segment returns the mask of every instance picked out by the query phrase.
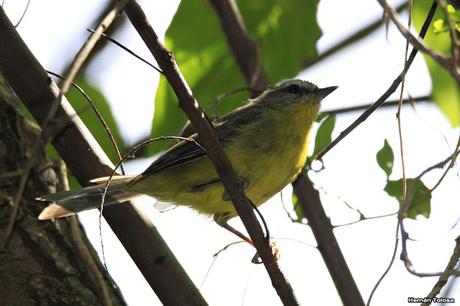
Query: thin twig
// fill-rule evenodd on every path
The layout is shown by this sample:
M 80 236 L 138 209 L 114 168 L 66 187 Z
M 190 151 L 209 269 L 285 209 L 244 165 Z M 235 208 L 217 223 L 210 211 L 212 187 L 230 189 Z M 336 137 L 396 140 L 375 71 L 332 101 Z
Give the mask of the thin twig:
M 430 190 L 430 192 L 434 191 L 440 184 L 442 181 L 446 176 L 449 170 L 453 167 L 456 162 L 456 158 L 457 158 L 460 147 L 460 136 L 457 142 L 456 147 L 453 153 L 450 158 L 450 162 L 449 165 L 438 181 Z
M 111 131 L 108 125 L 99 111 L 95 104 L 89 96 L 79 85 L 74 82 L 70 83 L 76 90 L 80 92 L 89 104 L 95 113 L 97 117 L 103 126 L 111 142 L 113 147 L 115 150 L 118 160 L 122 159 L 121 158 L 121 154 L 117 144 Z M 65 78 L 53 72 L 47 70 L 47 73 L 59 78 L 65 80 Z M 124 164 L 121 164 L 120 167 L 122 174 L 125 174 Z
M 81 229 L 76 217 L 72 216 L 69 221 L 71 236 L 77 251 L 83 261 L 88 268 L 91 273 L 90 277 L 91 276 L 99 289 L 98 293 L 101 300 L 104 306 L 111 306 L 112 302 L 110 298 L 110 294 L 105 282 L 104 277 L 100 270 L 97 266 L 93 256 L 85 243 Z M 58 180 L 62 191 L 66 191 L 69 190 L 69 186 L 67 178 L 67 172 L 65 163 L 61 160 L 59 160 L 57 170 L 58 176 Z
M 94 32 L 90 35 L 85 43 L 76 55 L 73 60 L 67 73 L 64 81 L 61 87 L 61 94 L 66 95 L 72 83 L 75 79 L 80 69 L 88 58 L 94 48 L 99 40 L 102 34 L 112 23 L 115 19 L 123 10 L 125 6 L 130 0 L 120 0 L 115 2 L 113 8 L 109 10 L 109 11 L 96 28 Z
M 377 0 L 380 4 L 389 18 L 390 18 L 407 41 L 409 41 L 413 47 L 428 55 L 435 61 L 447 70 L 454 78 L 459 84 L 460 80 L 460 75 L 458 74 L 457 67 L 452 65 L 451 60 L 447 57 L 431 49 L 427 46 L 420 40 L 416 37 L 404 26 L 394 8 L 390 6 L 386 0 Z
M 237 63 L 246 79 L 246 85 L 259 91 L 263 91 L 269 82 L 262 67 L 261 58 L 257 47 L 248 34 L 242 17 L 235 0 L 211 0 L 209 1 L 215 10 L 229 44 L 229 46 L 233 53 Z
M 23 11 L 22 15 L 21 16 L 17 22 L 14 26 L 16 28 L 20 25 L 24 18 L 29 8 L 31 0 L 28 0 L 26 6 Z
M 373 216 L 367 216 L 361 217 L 357 220 L 346 223 L 334 225 L 332 226 L 335 228 L 343 227 L 352 225 L 365 221 L 377 219 L 385 218 L 397 215 L 396 211 L 395 213 L 391 213 Z
M 102 33 L 101 36 L 105 38 L 131 55 L 138 59 L 152 68 L 161 74 L 163 74 L 163 72 L 158 68 L 154 65 L 143 58 L 125 46 L 124 45 L 113 38 L 109 36 L 104 33 Z M 88 29 L 86 30 L 92 33 L 95 33 L 95 30 L 91 29 Z
M 418 48 L 413 48 L 410 54 L 408 59 L 407 64 L 404 69 L 393 82 L 390 86 L 375 103 L 371 106 L 356 119 L 351 125 L 341 132 L 339 136 L 336 138 L 327 146 L 320 152 L 316 158 L 319 160 L 323 158 L 325 154 L 329 151 L 335 146 L 349 134 L 358 126 L 363 122 L 379 107 L 386 101 L 393 92 L 395 92 L 402 80 L 402 75 L 406 74 L 410 67 L 415 57 L 418 52 Z M 428 29 L 434 15 L 437 5 L 435 0 L 433 3 L 421 29 L 419 37 L 423 39 Z
M 420 305 L 423 306 L 427 306 L 431 304 L 432 299 L 436 297 L 447 282 L 453 271 L 460 257 L 460 236 L 455 239 L 456 244 L 454 250 L 448 263 L 444 271 L 430 292 L 427 296 L 428 301 L 430 302 L 425 302 Z
M 322 52 L 316 57 L 309 60 L 305 63 L 305 68 L 309 68 L 333 55 L 354 43 L 366 37 L 370 34 L 376 30 L 380 28 L 384 21 L 380 16 L 376 20 L 355 32 L 355 33 L 344 39 L 328 49 Z M 398 13 L 402 12 L 407 6 L 407 2 L 403 1 L 402 3 L 398 5 L 395 9 Z
M 390 270 L 395 260 L 399 241 L 398 235 L 399 227 L 399 223 L 398 221 L 396 228 L 395 237 L 395 241 L 392 256 L 388 265 L 384 272 L 374 286 L 369 296 L 366 306 L 370 306 L 373 297 L 380 284 L 386 276 Z
M 372 104 L 361 104 L 363 105 L 359 105 L 348 107 L 339 108 L 328 110 L 322 111 L 323 114 L 332 115 L 342 114 L 350 112 L 360 111 L 365 110 L 372 106 Z M 402 101 L 403 105 L 416 103 L 418 104 L 422 102 L 425 102 L 430 103 L 431 101 L 431 96 L 429 95 L 424 95 L 426 96 L 422 96 L 413 98 L 403 99 Z M 380 107 L 381 108 L 394 107 L 399 105 L 400 101 L 399 99 L 395 100 L 389 100 L 383 103 Z

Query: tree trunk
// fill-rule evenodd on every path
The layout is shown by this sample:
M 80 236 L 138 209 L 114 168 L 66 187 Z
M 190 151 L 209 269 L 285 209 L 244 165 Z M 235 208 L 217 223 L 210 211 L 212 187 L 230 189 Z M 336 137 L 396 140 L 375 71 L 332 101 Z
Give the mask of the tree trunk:
M 86 238 L 76 217 L 60 219 L 55 221 L 39 221 L 37 217 L 43 205 L 34 200 L 35 197 L 61 189 L 65 182 L 65 175 L 58 163 L 45 155 L 42 148 L 37 152 L 32 152 L 39 135 L 39 130 L 21 116 L 16 107 L 0 98 L 0 305 L 126 305 L 121 294 L 100 263 L 94 250 Z M 34 155 L 35 160 L 23 193 L 20 197 L 19 209 L 11 236 L 4 237 L 12 209 L 13 200 L 17 193 L 21 178 L 21 172 Z M 2 248 L 7 240 L 7 245 Z

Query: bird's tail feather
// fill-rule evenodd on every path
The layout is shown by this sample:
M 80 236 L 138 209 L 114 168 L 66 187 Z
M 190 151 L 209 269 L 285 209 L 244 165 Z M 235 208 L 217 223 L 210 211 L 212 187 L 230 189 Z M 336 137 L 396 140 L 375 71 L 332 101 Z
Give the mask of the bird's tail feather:
M 45 220 L 72 215 L 79 212 L 99 207 L 101 204 L 105 184 L 98 184 L 98 185 L 86 187 L 81 189 L 60 192 L 47 195 L 36 198 L 36 200 L 50 202 L 50 205 L 43 210 L 39 216 L 39 220 Z M 104 206 L 122 203 L 139 195 L 139 194 L 126 190 L 126 184 L 131 178 L 127 177 L 124 179 L 117 179 L 109 185 L 104 202 Z M 99 182 L 97 183 L 103 183 L 103 179 Z

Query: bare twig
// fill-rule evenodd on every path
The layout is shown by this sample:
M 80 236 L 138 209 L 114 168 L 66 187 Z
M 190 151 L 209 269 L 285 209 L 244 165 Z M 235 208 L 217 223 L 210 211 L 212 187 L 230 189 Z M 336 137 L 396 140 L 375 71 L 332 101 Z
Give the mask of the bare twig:
M 320 201 L 318 192 L 312 185 L 307 176 L 300 174 L 293 184 L 294 191 L 296 194 L 305 216 L 312 230 L 318 245 L 318 249 L 322 256 L 344 305 L 364 305 L 364 302 L 344 258 L 337 241 L 333 233 L 333 229 L 329 219 L 326 215 Z
M 428 301 L 430 302 L 425 302 L 420 305 L 423 306 L 427 306 L 431 304 L 432 299 L 436 297 L 447 282 L 453 271 L 460 257 L 460 236 L 456 238 L 456 244 L 454 250 L 448 263 L 444 271 L 441 275 L 436 283 L 430 292 L 427 296 Z
M 99 288 L 98 294 L 104 306 L 111 306 L 112 304 L 110 297 L 109 291 L 104 280 L 104 276 L 98 268 L 94 259 L 91 253 L 85 244 L 82 232 L 79 224 L 76 217 L 72 216 L 69 221 L 72 239 L 79 254 L 82 259 L 91 272 L 91 277 Z M 65 163 L 60 159 L 58 162 L 58 177 L 60 188 L 64 191 L 69 190 L 69 187 L 67 177 L 67 171 Z
M 14 26 L 16 28 L 20 25 L 26 14 L 29 8 L 31 0 L 28 0 L 22 14 L 21 15 L 21 16 L 17 22 Z
M 322 111 L 322 113 L 329 115 L 333 115 L 364 110 L 365 110 L 372 106 L 372 104 L 361 104 L 363 105 L 359 105 L 348 107 L 339 108 L 330 110 Z M 431 102 L 431 98 L 428 94 L 427 96 L 423 96 L 412 98 L 407 99 L 403 99 L 402 102 L 403 105 L 424 102 L 430 103 Z M 389 100 L 383 103 L 379 108 L 383 108 L 399 106 L 400 102 L 399 98 L 398 100 Z
M 397 213 L 387 213 L 389 214 L 385 214 L 373 216 L 365 216 L 360 214 L 360 216 L 358 220 L 353 221 L 346 223 L 341 224 L 333 225 L 334 228 L 336 228 L 353 225 L 361 222 L 371 220 L 385 218 L 397 215 Z
M 383 280 L 386 276 L 390 270 L 395 260 L 399 241 L 398 234 L 399 227 L 399 223 L 398 221 L 396 228 L 395 237 L 395 241 L 392 256 L 388 265 L 384 272 L 380 277 L 372 289 L 367 302 L 365 306 L 370 306 L 373 296 Z
M 96 28 L 94 32 L 90 35 L 85 43 L 80 50 L 76 55 L 73 60 L 67 73 L 64 81 L 61 87 L 61 91 L 62 95 L 66 95 L 72 83 L 75 79 L 80 69 L 89 56 L 92 51 L 101 37 L 102 33 L 108 28 L 115 19 L 123 10 L 125 6 L 130 0 L 120 0 L 115 2 L 113 7 L 107 14 L 99 24 Z
M 460 147 L 460 136 L 457 142 L 456 147 L 450 158 L 450 162 L 449 165 L 438 181 L 430 190 L 430 192 L 434 191 L 440 184 L 442 181 L 446 176 L 449 170 L 453 167 L 456 162 L 456 161 Z
M 81 93 L 95 113 L 97 117 L 103 126 L 114 148 L 117 155 L 118 160 L 122 159 L 121 158 L 121 154 L 117 144 L 111 131 L 108 125 L 99 111 L 95 104 L 82 88 L 77 84 L 74 82 L 70 83 L 75 89 Z M 47 71 L 47 73 L 64 80 L 66 79 L 60 75 L 50 71 Z M 125 170 L 123 164 L 121 164 L 120 167 L 122 174 L 125 174 Z
M 393 7 L 390 6 L 386 0 L 377 0 L 385 11 L 388 16 L 393 22 L 396 26 L 400 32 L 411 44 L 415 48 L 421 51 L 431 57 L 435 61 L 443 67 L 451 74 L 458 83 L 460 83 L 460 76 L 456 65 L 452 63 L 451 59 L 431 49 L 427 46 L 420 40 L 411 33 L 403 24 Z
M 158 68 L 154 65 L 149 62 L 125 46 L 124 45 L 113 38 L 103 33 L 100 35 L 105 38 L 131 55 L 138 59 L 152 68 L 158 72 L 162 74 L 164 73 Z M 87 29 L 89 32 L 94 33 L 95 33 L 95 30 L 91 29 Z
M 246 79 L 246 85 L 259 91 L 263 91 L 269 82 L 262 68 L 262 64 L 260 58 L 258 49 L 247 33 L 242 17 L 234 0 L 211 0 L 209 1 L 214 8 L 217 14 L 226 38 L 238 64 Z
M 316 159 L 322 159 L 322 157 L 342 140 L 349 134 L 358 126 L 368 118 L 374 111 L 384 103 L 393 92 L 395 92 L 402 80 L 402 76 L 407 73 L 415 57 L 418 52 L 418 48 L 413 48 L 411 52 L 407 61 L 407 64 L 404 69 L 393 82 L 390 86 L 375 103 L 371 106 L 364 112 L 348 127 L 344 131 L 319 153 Z M 423 38 L 427 31 L 434 15 L 437 5 L 435 0 L 433 3 L 421 29 L 420 33 L 420 37 Z
M 373 32 L 379 28 L 385 22 L 380 16 L 374 21 L 364 27 L 365 28 L 360 29 L 353 34 L 348 37 L 337 43 L 333 46 L 319 54 L 318 56 L 309 60 L 305 64 L 305 68 L 309 68 L 318 63 L 333 55 L 354 43 L 366 37 Z M 402 3 L 398 5 L 395 9 L 398 13 L 402 12 L 407 6 L 407 2 L 403 1 Z

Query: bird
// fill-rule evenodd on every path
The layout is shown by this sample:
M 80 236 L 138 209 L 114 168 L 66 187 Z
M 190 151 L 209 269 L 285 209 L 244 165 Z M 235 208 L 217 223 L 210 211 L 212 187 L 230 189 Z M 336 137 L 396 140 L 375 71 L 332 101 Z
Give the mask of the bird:
M 255 206 L 259 206 L 279 192 L 299 175 L 307 160 L 309 134 L 320 109 L 320 102 L 337 88 L 337 86 L 321 88 L 310 82 L 298 79 L 282 81 L 275 85 L 270 86 L 257 97 L 249 100 L 246 104 L 213 121 L 212 125 L 222 147 L 229 159 L 248 198 Z M 198 134 L 193 134 L 186 140 L 178 142 L 151 164 L 145 171 L 138 175 L 121 175 L 113 176 L 108 187 L 104 205 L 113 205 L 121 203 L 140 195 L 148 195 L 159 201 L 179 206 L 187 206 L 205 215 L 213 216 L 216 223 L 233 232 L 226 222 L 238 215 L 212 163 L 203 147 Z M 45 201 L 50 204 L 39 214 L 40 221 L 72 215 L 82 211 L 99 207 L 101 202 L 101 195 L 105 187 L 108 177 L 91 180 L 94 185 L 74 190 L 59 192 L 38 197 L 38 201 Z

